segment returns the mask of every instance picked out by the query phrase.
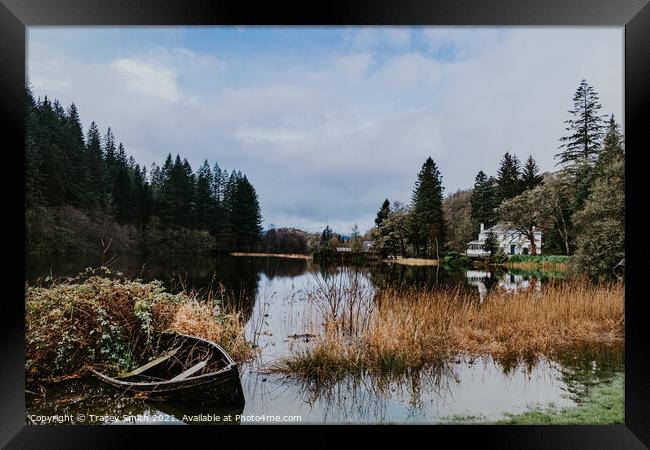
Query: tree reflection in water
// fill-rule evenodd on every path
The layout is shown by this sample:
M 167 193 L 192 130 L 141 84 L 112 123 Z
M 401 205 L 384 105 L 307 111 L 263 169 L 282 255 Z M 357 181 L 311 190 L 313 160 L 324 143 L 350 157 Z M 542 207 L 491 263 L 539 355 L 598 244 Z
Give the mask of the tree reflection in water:
M 368 373 L 336 379 L 307 381 L 266 373 L 265 368 L 276 359 L 309 344 L 310 336 L 322 330 L 321 311 L 315 297 L 317 289 L 326 294 L 341 287 L 336 284 L 341 276 L 357 279 L 358 292 L 363 292 L 364 306 L 357 311 L 372 310 L 375 291 L 385 286 L 417 286 L 430 289 L 448 288 L 467 289 L 480 300 L 481 291 L 503 288 L 508 283 L 515 288 L 543 289 L 548 283 L 561 282 L 563 274 L 543 272 L 507 271 L 446 271 L 438 267 L 386 265 L 365 267 L 344 267 L 333 265 L 320 265 L 300 259 L 237 257 L 178 257 L 154 260 L 131 259 L 120 257 L 113 262 L 111 268 L 133 278 L 162 280 L 168 290 L 194 289 L 206 294 L 224 289 L 231 307 L 240 310 L 247 320 L 247 336 L 260 347 L 259 359 L 240 367 L 246 400 L 245 415 L 266 412 L 303 413 L 308 422 L 435 422 L 445 411 L 454 413 L 461 407 L 473 408 L 490 414 L 502 406 L 493 406 L 494 396 L 498 396 L 504 408 L 520 406 L 531 382 L 538 383 L 548 379 L 541 394 L 529 394 L 536 399 L 561 402 L 561 394 L 574 401 L 582 396 L 593 386 L 611 379 L 612 375 L 623 370 L 623 349 L 591 346 L 578 353 L 565 353 L 545 359 L 533 355 L 517 360 L 460 357 L 416 371 L 408 370 L 399 374 L 383 375 Z M 40 414 L 76 412 L 98 414 L 155 414 L 162 412 L 175 418 L 184 415 L 177 405 L 156 404 L 123 396 L 118 392 L 105 389 L 88 380 L 71 380 L 58 387 L 48 387 L 45 397 L 37 393 L 27 395 L 28 411 Z M 27 263 L 26 278 L 30 281 L 45 275 L 63 276 L 76 274 L 85 267 L 98 265 L 90 261 L 69 258 L 59 262 L 44 259 Z M 330 313 L 350 317 L 350 301 L 332 308 Z M 477 399 L 482 389 L 495 389 L 492 397 Z M 189 412 L 201 413 L 218 412 L 219 406 Z M 360 330 L 347 327 L 346 333 L 353 335 Z M 239 412 L 226 408 L 223 414 Z M 355 321 L 345 319 L 340 323 L 351 324 Z

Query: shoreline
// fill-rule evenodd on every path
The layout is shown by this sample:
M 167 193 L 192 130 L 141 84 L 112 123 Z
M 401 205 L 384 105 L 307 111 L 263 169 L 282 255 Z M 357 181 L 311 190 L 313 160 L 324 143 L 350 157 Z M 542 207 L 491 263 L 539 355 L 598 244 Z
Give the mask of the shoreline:
M 608 425 L 624 423 L 624 372 L 616 374 L 609 382 L 597 386 L 574 406 L 561 408 L 555 407 L 551 404 L 547 405 L 536 405 L 521 413 L 504 413 L 502 418 L 495 420 L 488 420 L 480 416 L 452 416 L 439 423 L 455 425 L 465 424 L 490 425 Z
M 411 266 L 438 266 L 440 262 L 436 259 L 414 258 L 400 258 L 396 259 L 383 259 L 382 262 L 389 264 L 397 264 Z
M 539 270 L 545 270 L 563 272 L 567 272 L 569 268 L 568 263 L 549 263 L 543 262 L 539 263 L 535 262 L 515 262 L 511 263 L 507 263 L 500 265 L 507 269 Z
M 311 260 L 314 258 L 310 255 L 298 254 L 272 253 L 256 252 L 233 252 L 228 255 L 236 257 L 274 257 L 281 258 L 296 259 Z

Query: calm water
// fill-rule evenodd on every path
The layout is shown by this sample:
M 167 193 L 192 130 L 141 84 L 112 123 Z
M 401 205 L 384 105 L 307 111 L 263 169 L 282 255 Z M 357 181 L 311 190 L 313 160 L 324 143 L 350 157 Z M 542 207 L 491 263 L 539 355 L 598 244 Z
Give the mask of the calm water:
M 230 416 L 228 423 L 269 423 L 268 416 L 300 416 L 300 423 L 434 423 L 458 416 L 470 416 L 496 420 L 505 413 L 519 413 L 533 404 L 571 406 L 589 387 L 609 380 L 614 373 L 623 370 L 623 351 L 595 350 L 590 354 L 568 355 L 561 361 L 544 360 L 515 365 L 486 358 L 472 360 L 461 358 L 433 371 L 391 380 L 360 377 L 322 386 L 301 383 L 292 378 L 271 374 L 265 369 L 274 362 L 307 345 L 311 335 L 318 333 L 320 325 L 318 304 L 310 294 L 319 280 L 355 276 L 370 290 L 386 283 L 393 285 L 405 284 L 431 288 L 437 286 L 460 286 L 475 293 L 478 302 L 491 289 L 543 288 L 550 279 L 564 277 L 562 273 L 512 271 L 496 273 L 477 270 L 449 272 L 433 267 L 383 266 L 379 268 L 323 268 L 309 261 L 277 258 L 222 257 L 148 261 L 119 259 L 112 262 L 111 267 L 133 277 L 162 280 L 171 292 L 184 288 L 208 289 L 220 283 L 234 291 L 241 300 L 239 306 L 247 319 L 247 335 L 261 347 L 258 359 L 239 368 L 246 402 L 242 409 L 221 405 L 196 409 L 127 398 L 110 389 L 85 380 L 75 380 L 52 387 L 45 393 L 27 393 L 28 412 L 34 414 L 70 414 L 63 422 L 80 422 L 75 418 L 81 413 L 88 424 L 90 415 L 109 415 L 109 422 L 168 423 L 222 423 Z M 61 276 L 72 275 L 89 266 L 97 266 L 99 261 L 66 260 L 28 261 L 25 277 L 30 281 L 45 275 Z

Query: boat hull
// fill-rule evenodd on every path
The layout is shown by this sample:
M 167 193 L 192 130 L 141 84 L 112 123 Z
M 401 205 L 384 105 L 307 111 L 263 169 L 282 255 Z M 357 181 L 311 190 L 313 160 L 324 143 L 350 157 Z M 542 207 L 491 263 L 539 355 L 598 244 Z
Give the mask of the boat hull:
M 217 371 L 202 374 L 177 381 L 169 380 L 157 382 L 132 381 L 115 378 L 93 369 L 90 370 L 97 379 L 121 391 L 126 394 L 142 396 L 150 400 L 184 402 L 204 405 L 214 403 L 244 404 L 245 402 L 237 365 L 222 348 L 213 342 L 191 336 L 180 335 L 186 340 L 208 346 L 223 356 L 228 362 L 226 366 Z

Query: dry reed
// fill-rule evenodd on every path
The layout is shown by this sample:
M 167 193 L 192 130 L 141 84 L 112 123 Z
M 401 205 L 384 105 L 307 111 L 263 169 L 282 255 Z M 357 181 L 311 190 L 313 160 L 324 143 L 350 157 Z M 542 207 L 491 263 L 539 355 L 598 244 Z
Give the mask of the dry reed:
M 395 259 L 384 259 L 383 262 L 391 264 L 395 264 L 411 266 L 435 266 L 439 265 L 439 261 L 436 259 L 414 258 L 397 258 Z
M 339 302 L 341 310 L 362 309 L 361 314 L 348 314 L 355 324 L 344 323 L 342 314 L 330 312 L 323 315 L 324 330 L 312 345 L 277 363 L 272 370 L 313 378 L 369 372 L 385 373 L 406 372 L 440 364 L 460 354 L 476 356 L 489 355 L 497 359 L 514 360 L 559 356 L 565 351 L 585 349 L 596 344 L 621 346 L 624 335 L 624 287 L 622 283 L 593 284 L 587 280 L 578 279 L 559 283 L 550 282 L 538 290 L 534 284 L 527 289 L 512 292 L 502 289 L 492 290 L 481 303 L 475 293 L 460 289 L 418 290 L 414 288 L 399 289 L 389 288 L 377 292 L 373 299 L 374 308 L 367 308 L 368 298 L 347 298 Z M 321 300 L 331 307 L 336 302 L 321 295 Z
M 533 270 L 540 270 L 538 269 L 565 272 L 569 270 L 569 264 L 562 262 L 555 263 L 551 262 L 509 262 L 501 265 L 504 267 L 512 269 Z
M 312 260 L 313 258 L 311 255 L 301 254 L 274 253 L 254 252 L 234 252 L 229 254 L 230 256 L 241 257 L 275 257 L 282 258 L 297 259 Z

